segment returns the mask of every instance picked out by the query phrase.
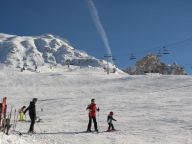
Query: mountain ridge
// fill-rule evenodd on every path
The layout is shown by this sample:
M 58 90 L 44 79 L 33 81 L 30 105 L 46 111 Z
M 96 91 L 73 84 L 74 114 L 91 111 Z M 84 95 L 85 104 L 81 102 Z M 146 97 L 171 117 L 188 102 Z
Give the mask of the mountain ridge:
M 22 36 L 12 35 L 1 33 L 0 34 L 0 63 L 2 63 L 9 66 L 20 68 L 33 68 L 36 66 L 43 66 L 47 65 L 51 66 L 64 65 L 71 65 L 83 67 L 97 67 L 106 69 L 107 67 L 107 62 L 104 60 L 100 60 L 90 55 L 88 55 L 85 51 L 79 50 L 73 47 L 67 40 L 62 38 L 58 36 L 55 36 L 51 34 L 46 34 L 39 36 Z M 111 69 L 112 68 L 117 68 L 111 63 L 109 63 Z

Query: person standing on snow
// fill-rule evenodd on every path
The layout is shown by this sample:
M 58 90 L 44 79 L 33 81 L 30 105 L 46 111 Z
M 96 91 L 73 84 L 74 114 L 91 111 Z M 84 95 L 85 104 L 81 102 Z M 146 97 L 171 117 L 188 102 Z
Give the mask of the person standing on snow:
M 30 127 L 28 132 L 31 133 L 35 133 L 34 128 L 34 126 L 36 118 L 36 105 L 35 105 L 37 101 L 37 98 L 33 98 L 33 99 L 30 103 L 26 110 L 24 111 L 24 115 L 29 109 L 29 116 L 31 120 L 31 122 Z
M 25 121 L 25 114 L 24 113 L 26 106 L 24 106 L 20 109 L 19 110 L 19 121 Z
M 99 108 L 96 107 L 95 99 L 91 99 L 91 104 L 88 105 L 86 109 L 87 110 L 89 110 L 89 115 L 88 113 L 89 117 L 89 121 L 87 129 L 87 132 L 91 132 L 91 129 L 92 121 L 93 119 L 95 131 L 98 132 L 97 124 L 96 117 L 96 111 L 99 111 Z
M 113 112 L 111 111 L 108 116 L 107 119 L 108 126 L 108 130 L 106 131 L 110 131 L 115 130 L 114 126 L 112 122 L 113 121 L 117 121 L 117 120 L 113 118 Z

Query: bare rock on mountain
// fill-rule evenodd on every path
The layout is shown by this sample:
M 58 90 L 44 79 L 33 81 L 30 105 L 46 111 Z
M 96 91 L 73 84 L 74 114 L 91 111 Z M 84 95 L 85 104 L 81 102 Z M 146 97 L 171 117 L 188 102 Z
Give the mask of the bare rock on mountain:
M 134 75 L 132 74 L 140 75 L 138 74 L 153 73 L 158 73 L 166 75 L 186 75 L 186 73 L 183 68 L 174 62 L 173 64 L 169 65 L 166 64 L 160 61 L 160 59 L 157 55 L 153 54 L 149 54 L 140 60 L 136 62 L 135 66 L 132 67 L 125 70 L 124 71 L 128 73 Z

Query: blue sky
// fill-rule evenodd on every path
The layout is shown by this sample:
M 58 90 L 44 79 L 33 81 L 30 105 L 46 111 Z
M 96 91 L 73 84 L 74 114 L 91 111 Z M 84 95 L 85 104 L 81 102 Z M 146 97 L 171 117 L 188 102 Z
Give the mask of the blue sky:
M 93 0 L 99 14 L 101 22 L 106 32 L 111 50 L 116 59 L 115 64 L 121 68 L 125 68 L 136 62 L 129 59 L 129 54 L 133 53 L 138 59 L 149 53 L 156 53 L 164 47 L 172 52 L 170 55 L 165 55 L 161 58 L 163 62 L 170 63 L 176 61 L 178 64 L 183 65 L 187 72 L 192 73 L 192 59 L 191 55 L 192 51 L 192 0 Z M 103 58 L 103 55 L 106 54 L 106 48 L 95 26 L 90 13 L 87 2 L 86 0 L 0 0 L 0 32 L 5 33 L 19 35 L 39 35 L 49 33 L 63 37 L 69 40 L 73 46 L 86 52 L 98 58 Z

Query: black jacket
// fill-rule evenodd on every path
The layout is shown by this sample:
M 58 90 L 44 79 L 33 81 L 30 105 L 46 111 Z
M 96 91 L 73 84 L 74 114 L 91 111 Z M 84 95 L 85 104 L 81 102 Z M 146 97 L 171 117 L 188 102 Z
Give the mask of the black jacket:
M 112 121 L 116 121 L 116 119 L 114 119 L 112 115 L 108 115 L 107 120 L 107 121 L 110 125 L 112 122 Z
M 24 112 L 25 114 L 29 109 L 29 114 L 30 118 L 34 118 L 35 120 L 36 116 L 36 109 L 35 102 L 31 101 L 33 102 L 30 102 L 30 104 Z

